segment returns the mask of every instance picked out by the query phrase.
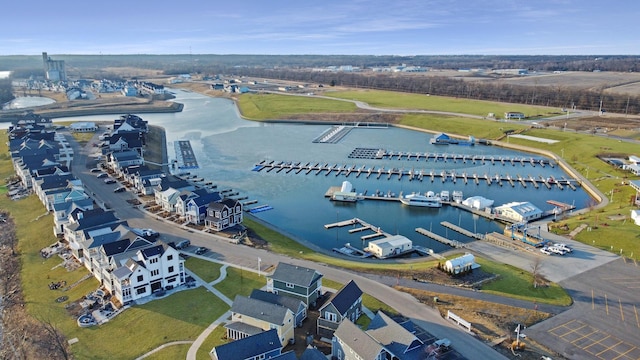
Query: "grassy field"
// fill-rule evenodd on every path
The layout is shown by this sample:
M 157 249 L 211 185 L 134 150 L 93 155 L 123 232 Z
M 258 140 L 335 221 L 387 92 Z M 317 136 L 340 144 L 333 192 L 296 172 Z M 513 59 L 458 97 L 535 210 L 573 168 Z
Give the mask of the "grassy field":
M 220 277 L 220 271 L 221 265 L 213 262 L 200 259 L 194 257 L 190 257 L 190 258 L 186 260 L 185 265 L 188 269 L 192 271 L 199 277 L 208 283 L 214 281 Z
M 505 264 L 499 264 L 480 258 L 476 258 L 476 262 L 481 265 L 482 271 L 492 274 L 499 274 L 498 280 L 487 283 L 482 286 L 482 291 L 530 301 L 535 298 L 537 301 L 555 305 L 561 305 L 566 306 L 571 304 L 572 300 L 565 290 L 558 285 L 553 283 L 546 287 L 533 288 L 533 278 L 531 273 Z
M 278 119 L 297 114 L 320 113 L 347 113 L 356 111 L 356 106 L 352 103 L 311 97 L 270 94 L 243 94 L 238 101 L 238 106 L 242 115 L 248 119 L 259 120 Z
M 497 118 L 502 118 L 505 112 L 520 112 L 524 113 L 526 117 L 531 118 L 543 117 L 558 113 L 560 109 L 516 104 L 503 103 L 447 97 L 374 90 L 361 90 L 359 91 L 345 91 L 327 92 L 323 95 L 339 98 L 362 101 L 367 103 L 372 106 L 385 108 L 426 110 L 452 112 L 481 116 L 486 116 L 490 113 L 494 113 Z
M 521 131 L 530 127 L 512 122 L 507 123 L 503 122 L 447 116 L 443 115 L 425 114 L 409 114 L 401 117 L 400 125 L 438 132 L 443 132 L 467 136 L 472 135 L 479 139 L 498 139 L 508 130 Z

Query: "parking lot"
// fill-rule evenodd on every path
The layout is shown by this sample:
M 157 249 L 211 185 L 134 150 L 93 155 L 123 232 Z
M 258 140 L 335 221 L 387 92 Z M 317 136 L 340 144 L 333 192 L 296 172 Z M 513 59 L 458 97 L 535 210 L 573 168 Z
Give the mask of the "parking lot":
M 619 339 L 609 334 L 582 322 L 582 321 L 574 319 L 553 328 L 548 331 L 550 334 L 563 341 L 569 343 L 578 349 L 583 351 L 599 359 L 608 360 L 612 360 L 617 359 L 622 360 L 633 359 L 635 360 L 640 359 L 640 348 Z
M 574 305 L 568 310 L 543 322 L 530 327 L 527 331 L 529 336 L 569 359 L 640 359 L 640 288 L 640 267 L 634 261 L 626 261 L 622 258 L 568 279 L 560 284 L 568 290 L 574 301 Z

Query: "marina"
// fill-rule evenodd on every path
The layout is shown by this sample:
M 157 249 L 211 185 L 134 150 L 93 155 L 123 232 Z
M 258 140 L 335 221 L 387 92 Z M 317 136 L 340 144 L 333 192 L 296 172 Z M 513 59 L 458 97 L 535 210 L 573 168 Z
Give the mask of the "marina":
M 336 178 L 341 175 L 347 178 L 354 173 L 356 178 L 365 173 L 367 178 L 374 174 L 377 180 L 384 176 L 387 180 L 396 179 L 400 181 L 404 178 L 410 181 L 422 181 L 426 179 L 434 182 L 436 178 L 444 183 L 449 181 L 455 184 L 460 179 L 465 185 L 471 182 L 479 185 L 481 181 L 490 186 L 494 184 L 502 187 L 504 182 L 514 187 L 518 183 L 525 189 L 529 183 L 537 189 L 541 187 L 537 183 L 542 183 L 549 190 L 555 187 L 561 191 L 566 186 L 575 191 L 580 184 L 577 180 L 564 178 L 557 179 L 540 175 L 536 176 L 529 175 L 525 177 L 517 173 L 514 177 L 509 174 L 500 174 L 496 173 L 492 175 L 486 172 L 482 174 L 475 173 L 459 172 L 453 170 L 429 171 L 412 169 L 378 167 L 362 165 L 334 164 L 333 165 L 316 163 L 312 166 L 310 162 L 303 165 L 299 162 L 264 160 L 254 165 L 252 171 L 258 172 L 262 171 L 269 172 L 276 170 L 276 174 L 284 171 L 285 175 L 297 169 L 296 174 L 302 173 L 319 175 L 323 172 L 326 177 L 333 174 Z
M 348 156 L 348 158 L 367 159 L 392 159 L 396 160 L 417 161 L 421 160 L 439 162 L 458 162 L 484 165 L 488 163 L 492 165 L 519 165 L 524 166 L 529 165 L 534 167 L 537 165 L 544 167 L 548 165 L 554 167 L 554 163 L 548 159 L 544 158 L 523 157 L 511 156 L 502 156 L 475 154 L 435 153 L 437 152 L 412 152 L 390 151 L 380 148 L 355 148 Z
M 415 229 L 415 231 L 422 235 L 423 235 L 439 242 L 449 246 L 453 248 L 462 248 L 467 247 L 462 243 L 460 242 L 455 240 L 451 240 L 420 227 L 419 227 Z

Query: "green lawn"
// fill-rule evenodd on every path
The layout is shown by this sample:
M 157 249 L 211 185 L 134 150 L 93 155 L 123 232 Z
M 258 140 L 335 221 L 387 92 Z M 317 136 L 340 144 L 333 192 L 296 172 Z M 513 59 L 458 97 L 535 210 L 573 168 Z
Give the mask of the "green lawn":
M 481 265 L 481 270 L 491 274 L 498 274 L 499 278 L 482 286 L 482 292 L 494 293 L 520 299 L 558 305 L 570 305 L 572 300 L 565 290 L 553 282 L 549 287 L 533 287 L 533 278 L 530 272 L 504 264 L 500 264 L 480 258 L 476 257 L 476 262 Z
M 324 95 L 331 97 L 353 100 L 363 101 L 374 107 L 441 111 L 468 114 L 486 117 L 490 113 L 494 113 L 497 118 L 503 118 L 505 112 L 522 112 L 529 118 L 543 117 L 555 114 L 560 114 L 560 109 L 536 106 L 504 103 L 458 98 L 394 92 L 390 91 L 370 90 L 360 90 L 356 91 L 344 91 L 326 92 Z
M 245 271 L 239 268 L 228 267 L 227 270 L 227 276 L 224 281 L 214 286 L 214 287 L 230 299 L 233 300 L 238 295 L 242 295 L 246 296 L 250 295 L 253 289 L 259 289 L 266 285 L 266 279 L 264 275 L 257 276 L 259 274 L 249 271 Z
M 262 120 L 277 119 L 293 115 L 315 113 L 347 113 L 356 111 L 357 107 L 353 103 L 312 97 L 269 94 L 243 94 L 238 101 L 238 106 L 242 115 L 248 119 L 257 120 Z
M 408 114 L 401 117 L 399 124 L 401 125 L 438 132 L 443 132 L 465 136 L 472 135 L 479 139 L 497 139 L 504 134 L 503 132 L 509 130 L 522 130 L 528 128 L 528 126 L 511 122 L 507 123 L 502 122 L 449 116 L 430 114 Z
M 145 360 L 167 360 L 182 359 L 186 359 L 187 355 L 190 345 L 186 344 L 178 344 L 176 345 L 168 346 L 146 357 Z
M 222 265 L 214 262 L 208 261 L 193 257 L 191 257 L 186 260 L 185 265 L 188 269 L 192 271 L 199 277 L 208 283 L 214 281 L 220 277 L 220 269 Z

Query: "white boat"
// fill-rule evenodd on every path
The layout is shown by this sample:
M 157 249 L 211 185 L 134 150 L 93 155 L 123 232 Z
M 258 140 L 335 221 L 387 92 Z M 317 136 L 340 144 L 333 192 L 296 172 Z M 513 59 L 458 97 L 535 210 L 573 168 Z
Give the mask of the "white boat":
M 437 196 L 435 196 L 433 192 L 429 192 L 425 195 L 417 194 L 410 194 L 400 198 L 401 203 L 406 205 L 413 206 L 428 207 L 437 208 L 442 207 L 441 199 Z

